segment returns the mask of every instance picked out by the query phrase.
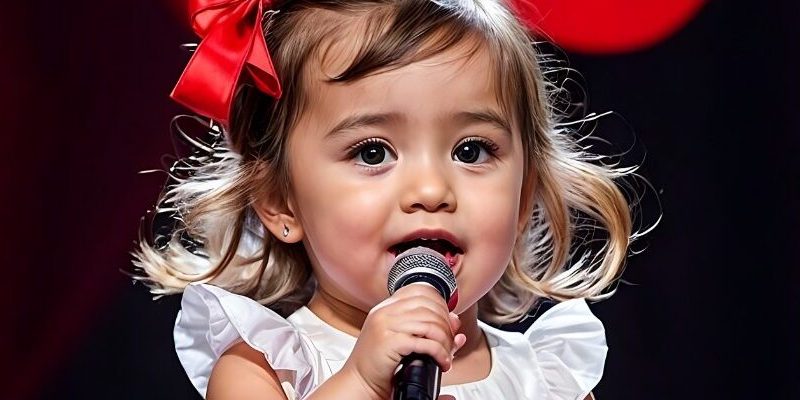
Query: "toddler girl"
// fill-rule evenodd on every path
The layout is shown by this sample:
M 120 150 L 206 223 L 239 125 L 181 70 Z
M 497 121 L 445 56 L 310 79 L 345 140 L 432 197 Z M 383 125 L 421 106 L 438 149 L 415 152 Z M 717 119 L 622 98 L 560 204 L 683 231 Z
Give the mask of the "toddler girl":
M 389 399 L 393 374 L 401 359 L 412 352 L 431 356 L 443 370 L 441 399 L 585 399 L 601 378 L 606 350 L 603 326 L 590 312 L 584 299 L 606 298 L 621 269 L 631 236 L 629 206 L 613 180 L 631 171 L 588 163 L 598 158 L 585 152 L 559 123 L 529 33 L 514 13 L 521 7 L 498 0 L 374 0 L 204 1 L 191 1 L 194 28 L 203 38 L 172 96 L 213 123 L 210 143 L 195 142 L 203 151 L 179 162 L 173 170 L 189 171 L 167 187 L 158 211 L 171 215 L 176 223 L 167 243 L 142 242 L 134 257 L 144 280 L 156 294 L 184 293 L 174 333 L 177 353 L 192 383 L 204 397 L 222 399 Z M 458 301 L 452 313 L 434 288 L 410 284 L 390 296 L 386 287 L 388 271 L 398 253 L 421 245 L 444 255 L 457 280 Z M 582 255 L 571 251 L 574 232 L 588 217 L 604 230 L 602 246 Z M 547 298 L 556 302 L 523 333 L 507 332 L 488 326 L 518 320 Z

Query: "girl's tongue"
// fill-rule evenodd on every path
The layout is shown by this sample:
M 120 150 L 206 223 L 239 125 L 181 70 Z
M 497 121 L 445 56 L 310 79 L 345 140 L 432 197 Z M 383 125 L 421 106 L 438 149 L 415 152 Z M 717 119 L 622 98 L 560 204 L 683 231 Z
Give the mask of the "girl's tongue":
M 455 267 L 456 261 L 456 255 L 449 251 L 445 251 L 447 252 L 443 253 L 444 257 L 451 269 Z

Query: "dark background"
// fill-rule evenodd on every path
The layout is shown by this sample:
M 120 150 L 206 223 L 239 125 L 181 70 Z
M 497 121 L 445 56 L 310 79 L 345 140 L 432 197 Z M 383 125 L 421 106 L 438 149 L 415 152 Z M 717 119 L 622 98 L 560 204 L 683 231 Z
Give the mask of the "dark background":
M 798 201 L 800 134 L 800 39 L 797 29 L 800 9 L 797 2 L 711 1 L 683 30 L 651 48 L 621 55 L 568 55 L 572 66 L 582 73 L 591 112 L 616 111 L 601 123 L 597 134 L 620 138 L 636 148 L 628 160 L 642 164 L 641 172 L 659 192 L 664 221 L 636 247 L 647 249 L 629 260 L 623 284 L 612 299 L 592 306 L 606 326 L 610 350 L 605 375 L 595 392 L 599 399 L 778 399 L 795 395 L 800 370 L 798 337 Z M 138 171 L 162 167 L 161 156 L 173 152 L 167 128 L 171 117 L 183 111 L 167 97 L 187 58 L 177 45 L 196 40 L 178 15 L 162 1 L 140 0 L 133 2 L 18 2 L 5 6 L 0 20 L 2 161 L 2 255 L 0 345 L 3 369 L 0 384 L 3 398 L 52 398 L 189 399 L 197 397 L 175 357 L 171 334 L 179 299 L 173 296 L 153 302 L 142 286 L 134 285 L 118 270 L 128 269 L 141 215 L 153 204 L 165 178 L 162 174 L 138 175 Z

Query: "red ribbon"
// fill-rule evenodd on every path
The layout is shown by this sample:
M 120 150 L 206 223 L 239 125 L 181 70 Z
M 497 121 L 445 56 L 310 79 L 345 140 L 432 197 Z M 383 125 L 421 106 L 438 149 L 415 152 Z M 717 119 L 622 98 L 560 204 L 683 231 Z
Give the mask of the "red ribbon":
M 267 95 L 277 98 L 281 97 L 281 87 L 265 42 L 262 22 L 265 8 L 267 11 L 273 4 L 273 0 L 189 0 L 189 8 L 193 29 L 202 39 L 172 92 L 171 97 L 193 111 L 227 125 L 230 119 L 230 113 L 234 95 L 241 80 L 245 79 Z

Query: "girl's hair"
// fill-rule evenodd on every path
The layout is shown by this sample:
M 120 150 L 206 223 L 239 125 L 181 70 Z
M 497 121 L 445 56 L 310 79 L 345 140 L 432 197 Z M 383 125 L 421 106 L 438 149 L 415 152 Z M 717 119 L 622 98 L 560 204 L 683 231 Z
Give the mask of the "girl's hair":
M 179 293 L 190 282 L 208 282 L 250 297 L 285 314 L 307 301 L 314 284 L 309 260 L 301 244 L 284 244 L 266 231 L 253 210 L 253 204 L 266 198 L 278 201 L 285 199 L 290 187 L 286 146 L 289 132 L 307 107 L 310 61 L 322 62 L 331 46 L 349 35 L 358 35 L 355 56 L 342 74 L 330 78 L 330 82 L 348 82 L 423 60 L 458 45 L 471 44 L 471 51 L 487 50 L 497 65 L 486 74 L 495 80 L 503 110 L 517 120 L 526 156 L 524 180 L 531 192 L 522 194 L 521 205 L 532 216 L 517 242 L 512 260 L 502 278 L 480 303 L 481 317 L 496 323 L 510 322 L 525 314 L 541 296 L 561 300 L 579 297 L 599 299 L 612 295 L 614 283 L 621 273 L 633 229 L 628 203 L 614 180 L 632 172 L 634 168 L 618 168 L 597 162 L 602 158 L 588 153 L 566 123 L 561 123 L 554 105 L 558 87 L 546 81 L 534 43 L 514 14 L 498 0 L 294 0 L 268 13 L 266 41 L 284 92 L 278 101 L 246 85 L 238 90 L 229 128 L 206 148 L 208 154 L 178 161 L 177 165 L 191 172 L 165 187 L 156 212 L 170 214 L 177 224 L 162 245 L 141 239 L 133 262 L 141 270 L 136 278 L 145 282 L 155 294 Z M 577 253 L 573 238 L 588 220 L 602 232 L 600 244 Z

